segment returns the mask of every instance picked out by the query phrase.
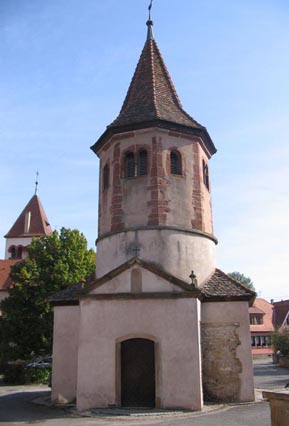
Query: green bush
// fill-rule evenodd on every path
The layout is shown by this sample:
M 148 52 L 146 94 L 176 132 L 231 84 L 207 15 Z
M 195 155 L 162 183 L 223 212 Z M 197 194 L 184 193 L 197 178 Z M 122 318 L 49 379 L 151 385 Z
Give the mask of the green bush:
M 26 384 L 34 383 L 37 384 L 47 384 L 48 382 L 48 378 L 50 373 L 50 369 L 44 368 L 25 368 L 24 373 L 24 379 Z
M 49 375 L 51 370 L 44 368 L 27 368 L 24 366 L 28 363 L 25 361 L 18 361 L 13 363 L 8 363 L 4 366 L 3 370 L 4 378 L 4 383 L 21 385 L 22 384 L 33 384 L 31 383 L 40 384 L 47 384 Z
M 272 335 L 272 344 L 274 348 L 275 353 L 276 352 L 280 351 L 281 354 L 285 356 L 289 356 L 289 329 L 285 329 L 281 331 L 275 331 Z

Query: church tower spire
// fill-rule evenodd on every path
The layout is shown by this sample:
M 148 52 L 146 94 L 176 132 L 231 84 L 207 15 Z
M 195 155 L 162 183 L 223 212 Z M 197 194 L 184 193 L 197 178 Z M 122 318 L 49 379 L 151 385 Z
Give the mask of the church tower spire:
M 38 171 L 37 173 L 37 178 L 35 184 L 35 193 L 32 197 L 19 216 L 11 228 L 5 236 L 6 240 L 5 259 L 21 259 L 26 257 L 27 253 L 27 249 L 33 238 L 42 236 L 49 235 L 52 231 L 42 204 L 37 194 L 38 176 Z
M 147 38 L 124 101 L 120 112 L 117 118 L 108 126 L 106 131 L 91 148 L 97 154 L 98 150 L 109 138 L 115 134 L 123 133 L 129 130 L 136 130 L 140 128 L 147 128 L 153 126 L 169 129 L 180 130 L 184 133 L 197 135 L 201 137 L 210 155 L 215 153 L 216 149 L 205 127 L 200 124 L 184 111 L 169 73 L 157 44 L 152 33 L 152 27 L 153 23 L 150 18 L 147 22 L 148 29 Z
M 100 157 L 99 231 L 97 245 L 98 258 L 97 277 L 101 276 L 134 256 L 150 261 L 156 262 L 165 270 L 189 282 L 193 268 L 200 284 L 211 274 L 215 267 L 215 248 L 216 240 L 213 234 L 208 161 L 216 149 L 205 127 L 200 124 L 183 109 L 173 83 L 152 32 L 152 21 L 149 15 L 147 37 L 124 101 L 119 114 L 91 148 Z

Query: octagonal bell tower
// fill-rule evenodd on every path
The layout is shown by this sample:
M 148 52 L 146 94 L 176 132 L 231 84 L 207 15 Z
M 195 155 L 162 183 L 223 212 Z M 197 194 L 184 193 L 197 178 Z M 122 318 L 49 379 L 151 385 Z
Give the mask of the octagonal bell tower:
M 156 264 L 161 269 L 189 283 L 192 269 L 200 286 L 214 271 L 216 239 L 213 234 L 210 179 L 208 162 L 216 149 L 206 129 L 184 111 L 153 35 L 152 28 L 153 23 L 149 19 L 147 38 L 119 116 L 106 130 L 92 148 L 100 159 L 99 198 L 99 219 L 97 247 L 97 279 L 133 257 L 137 257 Z

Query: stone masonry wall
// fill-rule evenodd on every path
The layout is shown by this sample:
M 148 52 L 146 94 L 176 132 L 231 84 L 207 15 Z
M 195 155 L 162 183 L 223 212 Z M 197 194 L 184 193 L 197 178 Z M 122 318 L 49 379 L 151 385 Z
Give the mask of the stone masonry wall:
M 241 344 L 238 331 L 239 327 L 239 323 L 203 323 L 201 328 L 202 338 L 202 362 L 204 399 L 208 401 L 238 401 L 240 398 L 240 379 L 239 375 L 242 371 L 242 365 L 237 356 L 237 347 Z

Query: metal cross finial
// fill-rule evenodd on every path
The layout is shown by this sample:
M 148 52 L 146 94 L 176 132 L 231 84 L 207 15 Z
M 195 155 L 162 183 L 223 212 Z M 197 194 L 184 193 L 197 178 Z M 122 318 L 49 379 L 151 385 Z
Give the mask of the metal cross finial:
M 37 195 L 38 187 L 38 179 L 39 173 L 37 170 L 36 174 L 35 189 L 35 195 Z
M 146 24 L 148 27 L 147 36 L 147 40 L 152 40 L 154 39 L 153 34 L 152 28 L 153 24 L 153 21 L 151 19 L 151 12 L 152 4 L 153 0 L 150 0 L 150 3 L 148 7 L 149 13 L 149 18 Z
M 196 276 L 193 270 L 192 269 L 190 277 L 192 282 L 191 283 L 192 286 L 196 288 L 198 284 Z
M 153 0 L 151 0 L 149 6 L 148 5 L 149 15 L 149 22 L 151 19 L 151 12 Z

